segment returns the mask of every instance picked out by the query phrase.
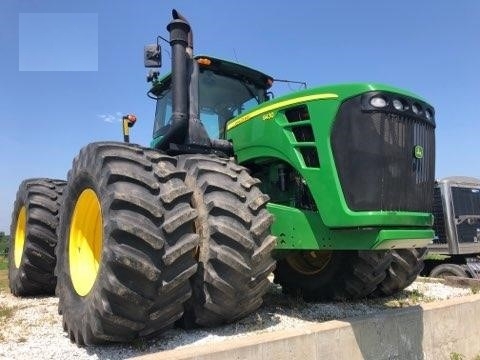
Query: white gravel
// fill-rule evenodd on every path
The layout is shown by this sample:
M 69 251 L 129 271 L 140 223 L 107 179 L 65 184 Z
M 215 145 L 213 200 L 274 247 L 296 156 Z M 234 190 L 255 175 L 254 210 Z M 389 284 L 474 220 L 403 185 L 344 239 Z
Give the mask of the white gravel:
M 22 299 L 16 298 L 6 292 L 0 293 L 0 359 L 121 359 L 153 352 L 213 342 L 226 341 L 253 333 L 268 332 L 299 327 L 306 323 L 325 321 L 375 313 L 393 307 L 400 307 L 472 294 L 469 288 L 454 287 L 431 281 L 418 281 L 394 297 L 389 298 L 340 303 L 323 303 L 307 304 L 300 300 L 283 295 L 279 286 L 272 284 L 264 305 L 257 313 L 230 325 L 215 328 L 186 331 L 181 329 L 172 329 L 162 334 L 158 338 L 146 341 L 138 340 L 132 344 L 120 345 L 98 346 L 86 348 L 80 348 L 72 344 L 62 328 L 62 320 L 57 311 L 57 299 L 53 297 Z M 12 315 L 6 318 L 1 311 L 12 307 Z

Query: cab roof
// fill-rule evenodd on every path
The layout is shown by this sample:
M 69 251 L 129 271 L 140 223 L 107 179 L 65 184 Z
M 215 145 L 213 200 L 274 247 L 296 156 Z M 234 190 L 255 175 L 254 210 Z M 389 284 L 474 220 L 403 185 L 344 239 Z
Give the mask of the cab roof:
M 270 88 L 274 82 L 272 77 L 252 68 L 225 60 L 203 55 L 198 55 L 193 58 L 197 61 L 202 69 L 209 69 L 219 74 L 223 74 L 241 79 L 244 79 L 249 81 L 257 86 L 266 90 Z M 165 87 L 169 87 L 171 80 L 171 72 L 154 83 L 150 92 L 157 93 Z

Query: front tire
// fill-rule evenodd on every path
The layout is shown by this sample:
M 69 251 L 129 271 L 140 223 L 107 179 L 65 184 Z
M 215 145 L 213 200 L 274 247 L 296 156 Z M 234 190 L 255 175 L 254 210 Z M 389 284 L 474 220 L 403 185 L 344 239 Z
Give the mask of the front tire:
M 373 292 L 386 275 L 386 270 L 390 263 L 392 257 L 388 251 L 294 251 L 285 258 L 277 262 L 277 267 L 275 271 L 275 282 L 281 285 L 284 293 L 302 296 L 305 301 L 340 300 L 356 299 L 365 297 Z
M 11 234 L 9 249 L 9 287 L 14 296 L 49 295 L 55 293 L 56 279 L 54 272 L 56 262 L 55 249 L 57 242 L 56 232 L 59 220 L 59 211 L 62 200 L 62 193 L 66 183 L 62 180 L 37 178 L 25 180 L 21 183 L 18 191 L 12 215 Z
M 391 250 L 392 254 L 392 260 L 390 265 L 386 272 L 386 278 L 379 284 L 378 289 L 374 292 L 373 296 L 390 296 L 404 289 L 413 283 L 413 282 L 422 271 L 424 267 L 424 263 L 423 260 L 427 252 L 427 248 L 415 248 L 411 249 L 403 249 Z
M 60 241 L 57 248 L 59 312 L 63 314 L 63 324 L 71 339 L 79 345 L 129 341 L 137 337 L 151 335 L 172 325 L 183 313 L 183 304 L 191 295 L 189 279 L 196 271 L 194 251 L 198 243 L 198 236 L 193 233 L 193 223 L 196 213 L 189 204 L 191 193 L 186 187 L 183 181 L 185 174 L 177 168 L 175 159 L 152 150 L 121 143 L 92 143 L 81 150 L 69 173 L 63 208 L 60 219 Z
M 196 232 L 200 235 L 200 243 L 198 251 L 198 271 L 192 279 L 193 287 L 193 297 L 187 304 L 183 327 L 204 326 L 213 326 L 234 321 L 251 313 L 261 306 L 263 296 L 268 290 L 270 283 L 267 277 L 273 270 L 276 264 L 271 255 L 277 239 L 269 233 L 273 218 L 266 209 L 266 204 L 269 198 L 261 192 L 257 186 L 259 180 L 251 177 L 245 168 L 229 160 L 207 155 L 186 155 L 179 157 L 180 164 L 187 171 L 186 184 L 193 193 L 192 201 L 194 207 L 198 212 L 198 217 L 195 223 Z

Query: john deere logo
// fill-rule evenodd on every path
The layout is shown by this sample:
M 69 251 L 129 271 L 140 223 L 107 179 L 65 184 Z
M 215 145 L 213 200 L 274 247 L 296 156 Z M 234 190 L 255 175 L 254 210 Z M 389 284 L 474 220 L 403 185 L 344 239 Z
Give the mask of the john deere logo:
M 414 148 L 414 154 L 415 158 L 420 159 L 422 159 L 424 155 L 424 150 L 422 146 L 418 145 L 417 144 Z

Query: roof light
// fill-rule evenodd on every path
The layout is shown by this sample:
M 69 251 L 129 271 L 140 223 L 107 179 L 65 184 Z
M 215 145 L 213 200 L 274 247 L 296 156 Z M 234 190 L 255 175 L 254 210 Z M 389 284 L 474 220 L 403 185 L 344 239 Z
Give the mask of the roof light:
M 208 66 L 212 63 L 210 59 L 206 58 L 199 58 L 198 60 L 197 58 L 197 63 L 200 65 L 204 66 Z

